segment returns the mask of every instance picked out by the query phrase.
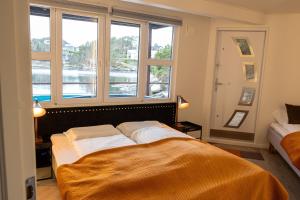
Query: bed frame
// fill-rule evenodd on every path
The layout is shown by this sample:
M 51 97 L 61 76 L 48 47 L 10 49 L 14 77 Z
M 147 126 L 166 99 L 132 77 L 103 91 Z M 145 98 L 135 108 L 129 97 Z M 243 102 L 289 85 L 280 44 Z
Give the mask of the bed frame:
M 86 107 L 76 107 L 54 108 L 50 108 L 46 109 L 46 115 L 42 117 L 38 118 L 38 130 L 39 134 L 43 139 L 45 141 L 50 141 L 51 134 L 60 133 L 66 131 L 70 128 L 75 127 L 80 127 L 98 125 L 107 124 L 111 124 L 115 126 L 121 123 L 129 121 L 135 121 L 156 120 L 171 126 L 175 124 L 176 110 L 176 103 L 160 103 L 158 104 L 145 104 L 123 105 L 100 106 Z

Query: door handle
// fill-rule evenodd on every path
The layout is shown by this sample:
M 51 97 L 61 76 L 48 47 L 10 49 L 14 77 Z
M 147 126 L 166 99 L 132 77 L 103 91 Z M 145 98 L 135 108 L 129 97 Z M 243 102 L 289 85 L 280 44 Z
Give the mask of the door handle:
M 219 85 L 220 86 L 225 85 L 225 83 L 219 82 L 217 78 L 215 81 L 215 91 L 217 91 Z

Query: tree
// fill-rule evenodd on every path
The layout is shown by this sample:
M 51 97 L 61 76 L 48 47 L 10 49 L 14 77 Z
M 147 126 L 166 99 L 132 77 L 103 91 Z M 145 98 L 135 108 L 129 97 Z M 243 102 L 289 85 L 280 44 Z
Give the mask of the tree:
M 164 46 L 166 47 L 161 48 L 157 51 L 155 55 L 155 59 L 170 59 L 171 57 L 172 52 L 172 48 L 171 45 L 167 44 L 169 45 Z

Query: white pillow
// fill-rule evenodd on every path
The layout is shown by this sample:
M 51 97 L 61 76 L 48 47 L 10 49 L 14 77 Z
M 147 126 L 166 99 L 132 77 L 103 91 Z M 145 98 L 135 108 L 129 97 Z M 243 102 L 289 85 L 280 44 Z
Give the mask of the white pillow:
M 79 127 L 69 129 L 68 131 L 64 133 L 70 141 L 79 140 L 87 138 L 103 137 L 107 136 L 111 136 L 119 134 L 121 134 L 122 133 L 111 125 L 99 125 L 97 126 Z
M 148 143 L 164 139 L 169 138 L 192 138 L 192 137 L 185 134 L 174 129 L 166 127 L 165 128 L 161 127 L 147 127 L 134 131 L 132 135 L 131 134 L 131 139 L 135 141 L 136 143 L 141 144 Z
M 278 109 L 273 112 L 272 114 L 274 118 L 279 124 L 284 125 L 284 124 L 288 124 L 288 117 L 287 112 L 285 107 L 282 107 Z
M 126 122 L 119 124 L 116 128 L 120 130 L 123 134 L 129 137 L 130 137 L 133 132 L 139 129 L 147 127 L 162 127 L 163 125 L 157 121 L 138 121 L 134 122 Z

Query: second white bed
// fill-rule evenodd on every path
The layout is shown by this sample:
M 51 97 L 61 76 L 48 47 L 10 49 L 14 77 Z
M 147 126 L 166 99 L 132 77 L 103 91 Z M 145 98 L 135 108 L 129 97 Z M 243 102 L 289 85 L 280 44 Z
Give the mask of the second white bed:
M 300 170 L 299 170 L 293 165 L 284 149 L 283 148 L 280 143 L 284 137 L 290 133 L 295 132 L 295 127 L 292 127 L 288 130 L 287 131 L 288 127 L 284 127 L 278 123 L 271 123 L 268 133 L 268 137 L 267 135 L 269 141 L 278 152 L 283 158 L 290 166 L 300 178 Z

